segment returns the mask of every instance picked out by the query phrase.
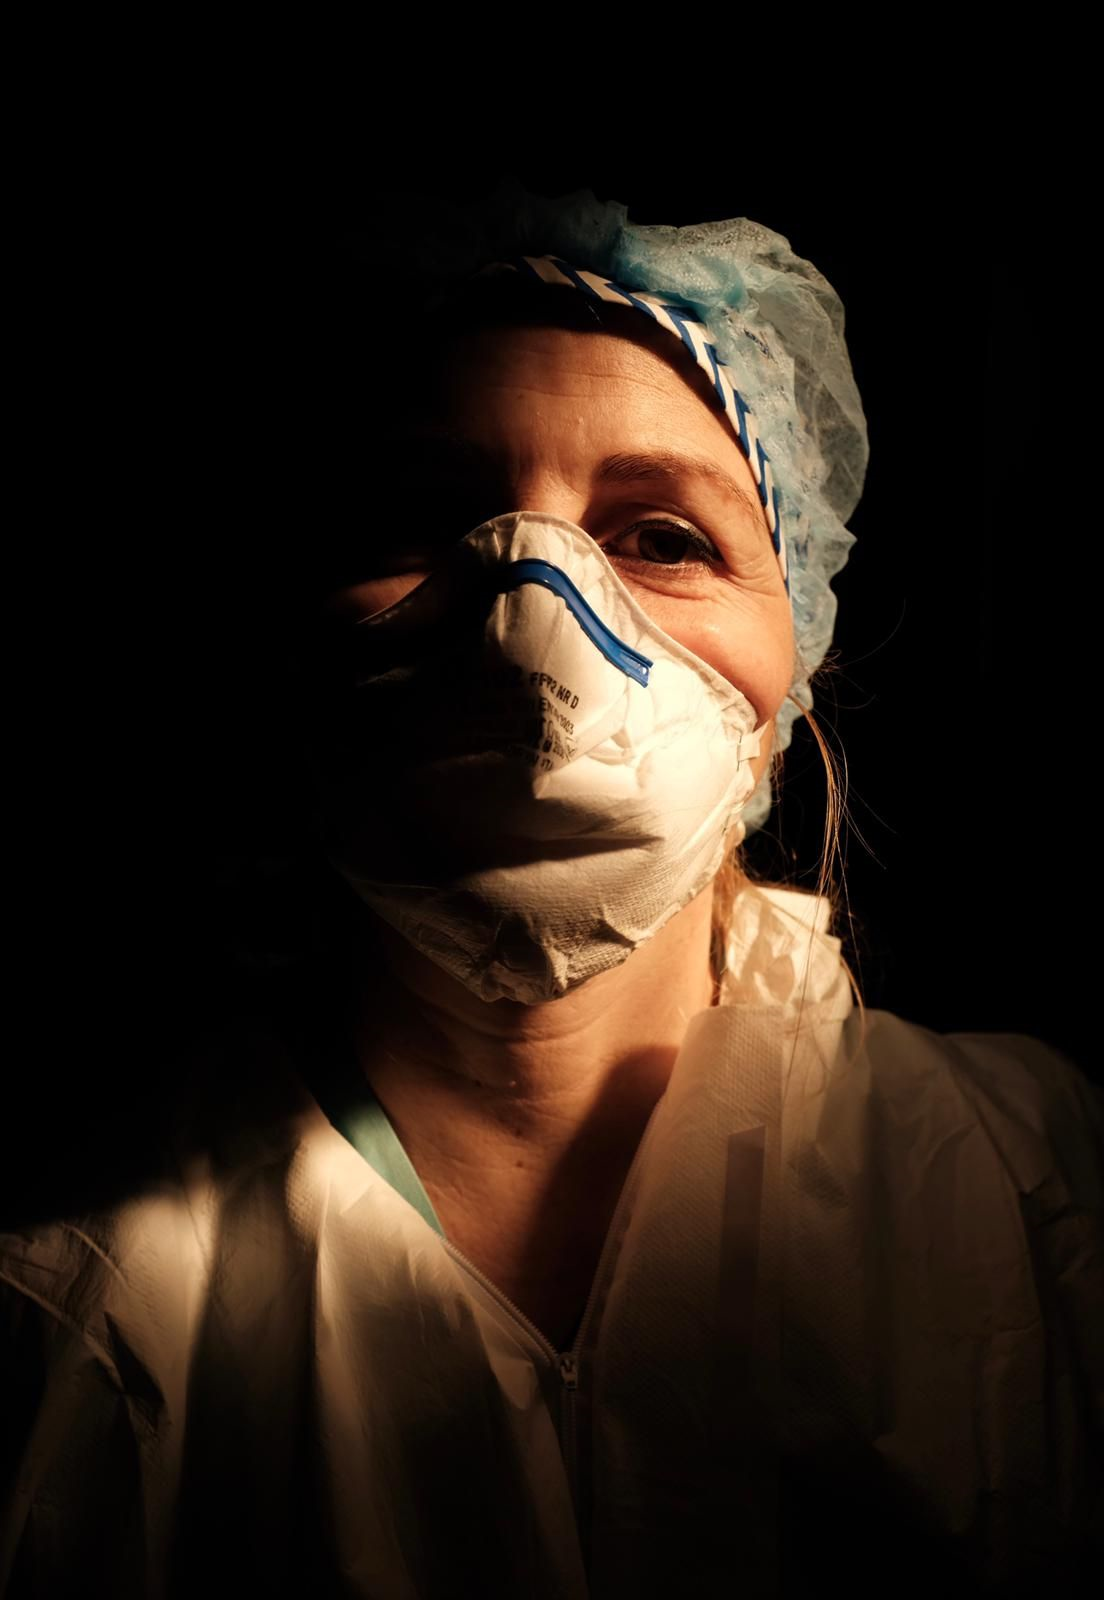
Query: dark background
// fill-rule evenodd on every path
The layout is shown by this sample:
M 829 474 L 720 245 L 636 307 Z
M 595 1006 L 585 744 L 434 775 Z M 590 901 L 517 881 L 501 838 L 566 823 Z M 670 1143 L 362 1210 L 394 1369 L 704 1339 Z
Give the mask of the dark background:
M 181 141 L 168 155 L 108 164 L 74 146 L 22 247 L 28 285 L 18 315 L 30 351 L 20 428 L 35 493 L 8 610 L 18 661 L 13 707 L 21 819 L 10 836 L 21 1001 L 30 1015 L 15 1076 L 79 1138 L 83 1119 L 126 1120 L 134 1084 L 151 1080 L 224 995 L 213 956 L 225 933 L 211 861 L 280 853 L 296 810 L 294 766 L 271 694 L 281 621 L 294 606 L 299 558 L 326 535 L 325 375 L 342 339 L 337 307 L 348 290 L 347 237 L 405 188 L 463 201 L 510 174 L 552 196 L 582 187 L 627 204 L 633 220 L 679 224 L 746 214 L 780 232 L 827 276 L 844 300 L 852 361 L 870 424 L 871 462 L 848 565 L 838 578 L 837 670 L 817 706 L 849 768 L 848 945 L 867 1002 L 938 1030 L 1021 1030 L 1052 1041 L 1096 1079 L 1094 695 L 1095 507 L 1082 492 L 1080 416 L 1091 416 L 1079 332 L 1089 294 L 1080 263 L 1081 171 L 1004 119 L 972 121 L 947 109 L 921 123 L 887 113 L 837 129 L 822 152 L 813 129 L 760 161 L 741 160 L 716 134 L 677 139 L 564 138 L 562 123 L 539 138 L 507 116 L 491 127 L 420 121 L 344 134 L 340 160 L 308 149 Z M 820 847 L 825 786 L 819 759 L 800 727 L 786 760 L 785 798 L 755 849 L 759 869 L 812 886 Z

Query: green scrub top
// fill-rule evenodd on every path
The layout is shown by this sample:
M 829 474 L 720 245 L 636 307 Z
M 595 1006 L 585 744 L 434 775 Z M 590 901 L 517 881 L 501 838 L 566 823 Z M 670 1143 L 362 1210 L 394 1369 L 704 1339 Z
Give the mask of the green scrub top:
M 443 1238 L 445 1231 L 417 1174 L 387 1115 L 367 1079 L 350 1064 L 344 1063 L 324 1082 L 311 1082 L 310 1088 L 329 1120 L 379 1175 L 407 1200 Z

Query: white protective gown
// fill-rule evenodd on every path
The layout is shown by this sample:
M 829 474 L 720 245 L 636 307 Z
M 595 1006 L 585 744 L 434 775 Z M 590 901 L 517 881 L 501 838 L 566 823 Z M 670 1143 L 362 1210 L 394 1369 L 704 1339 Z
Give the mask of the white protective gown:
M 737 902 L 724 1003 L 695 1017 L 626 1182 L 573 1350 L 558 1351 L 448 1244 L 386 1118 L 350 1111 L 338 1132 L 278 1035 L 251 1024 L 226 1037 L 186 1079 L 161 1175 L 116 1205 L 0 1235 L 6 1456 L 14 1465 L 0 1536 L 0 1592 L 36 1596 L 363 1596 L 391 1600 L 502 1596 L 565 1600 L 630 1596 L 863 1596 L 1087 1594 L 1104 1524 L 1104 1120 L 1100 1092 L 1058 1052 L 1025 1036 L 937 1035 L 885 1013 L 856 1010 L 823 902 L 792 892 L 747 888 Z

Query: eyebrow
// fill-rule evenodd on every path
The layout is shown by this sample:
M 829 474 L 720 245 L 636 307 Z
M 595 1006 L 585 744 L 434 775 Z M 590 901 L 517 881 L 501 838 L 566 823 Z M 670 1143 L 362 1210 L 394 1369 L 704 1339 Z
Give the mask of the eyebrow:
M 765 515 L 759 498 L 711 458 L 659 448 L 642 452 L 616 453 L 605 457 L 598 466 L 594 477 L 601 482 L 629 483 L 641 481 L 661 481 L 671 483 L 696 478 L 728 493 L 753 522 L 765 527 Z M 496 465 L 500 459 L 500 453 L 450 429 L 433 429 L 405 435 L 395 441 L 400 447 L 437 446 L 463 463 Z
M 724 469 L 707 457 L 691 456 L 667 450 L 654 450 L 644 453 L 615 454 L 604 459 L 598 469 L 596 476 L 602 481 L 629 482 L 645 480 L 675 481 L 695 477 L 703 479 L 731 495 L 752 519 L 761 521 L 763 514 L 759 500 Z

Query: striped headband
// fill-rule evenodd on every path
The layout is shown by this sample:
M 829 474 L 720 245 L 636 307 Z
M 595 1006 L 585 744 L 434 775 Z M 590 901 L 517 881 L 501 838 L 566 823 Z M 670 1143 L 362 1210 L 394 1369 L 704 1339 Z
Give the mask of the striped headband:
M 786 548 L 782 532 L 779 489 L 774 485 L 770 460 L 760 440 L 752 411 L 727 374 L 725 360 L 719 355 L 705 325 L 694 317 L 683 305 L 644 291 L 630 291 L 602 275 L 572 267 L 559 256 L 521 256 L 487 264 L 472 276 L 508 269 L 550 284 L 561 284 L 578 289 L 591 298 L 634 307 L 681 340 L 714 389 L 752 473 L 764 511 L 788 595 L 790 588 Z

